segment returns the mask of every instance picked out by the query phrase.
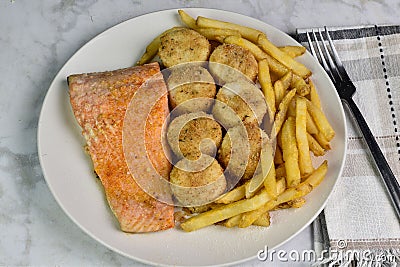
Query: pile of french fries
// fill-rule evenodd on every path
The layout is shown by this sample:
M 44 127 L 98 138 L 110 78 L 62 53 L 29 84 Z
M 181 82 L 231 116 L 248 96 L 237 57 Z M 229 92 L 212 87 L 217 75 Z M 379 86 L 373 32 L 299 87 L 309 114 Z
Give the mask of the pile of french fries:
M 327 150 L 331 149 L 330 142 L 336 134 L 322 111 L 320 99 L 315 87 L 310 78 L 311 72 L 307 67 L 294 59 L 305 52 L 305 48 L 300 46 L 292 46 L 278 47 L 271 43 L 263 32 L 252 28 L 200 16 L 195 19 L 182 10 L 178 10 L 179 15 L 183 23 L 188 27 L 200 33 L 210 40 L 238 45 L 249 50 L 258 61 L 258 81 L 265 96 L 271 125 L 273 125 L 270 140 L 276 140 L 277 145 L 274 156 L 270 141 L 261 151 L 261 171 L 250 180 L 226 193 L 209 206 L 211 209 L 194 215 L 181 223 L 181 228 L 185 231 L 193 231 L 216 223 L 228 227 L 247 227 L 251 225 L 270 226 L 270 211 L 285 208 L 300 208 L 305 202 L 304 197 L 320 184 L 327 172 L 328 164 L 326 160 L 315 169 L 313 165 L 312 153 L 316 157 L 323 156 Z M 160 35 L 149 44 L 138 64 L 143 64 L 152 60 L 157 53 L 160 42 Z

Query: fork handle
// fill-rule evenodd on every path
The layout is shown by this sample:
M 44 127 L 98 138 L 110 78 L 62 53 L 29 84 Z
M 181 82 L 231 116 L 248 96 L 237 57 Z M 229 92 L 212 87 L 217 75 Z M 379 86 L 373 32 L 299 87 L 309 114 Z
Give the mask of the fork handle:
M 399 220 L 400 218 L 400 187 L 398 182 L 392 171 L 381 150 L 359 109 L 351 97 L 346 99 L 342 99 L 348 106 L 358 125 L 368 146 L 378 168 L 390 197 L 393 203 L 393 206 L 396 212 Z

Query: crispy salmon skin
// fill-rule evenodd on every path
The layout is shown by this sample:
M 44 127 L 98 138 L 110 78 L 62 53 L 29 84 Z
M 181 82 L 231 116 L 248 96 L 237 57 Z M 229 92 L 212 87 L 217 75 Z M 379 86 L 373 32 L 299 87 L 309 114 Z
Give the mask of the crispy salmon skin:
M 158 63 L 152 63 L 147 65 L 106 72 L 72 75 L 68 77 L 70 100 L 73 112 L 82 129 L 82 133 L 86 140 L 88 150 L 94 165 L 94 169 L 101 181 L 110 207 L 119 222 L 122 231 L 139 233 L 144 232 L 151 232 L 168 229 L 174 226 L 174 207 L 160 202 L 148 195 L 140 188 L 131 174 L 126 162 L 123 150 L 122 132 L 124 119 L 127 108 L 135 93 L 145 81 L 160 72 Z M 158 151 L 162 151 L 161 132 L 162 123 L 147 123 L 145 131 L 150 153 L 149 157 L 155 167 L 160 169 L 160 173 L 168 175 L 171 166 L 166 156 Z M 158 102 L 157 110 L 150 113 L 150 120 L 160 121 L 164 120 L 168 111 L 167 95 Z M 167 90 L 164 81 L 157 90 Z

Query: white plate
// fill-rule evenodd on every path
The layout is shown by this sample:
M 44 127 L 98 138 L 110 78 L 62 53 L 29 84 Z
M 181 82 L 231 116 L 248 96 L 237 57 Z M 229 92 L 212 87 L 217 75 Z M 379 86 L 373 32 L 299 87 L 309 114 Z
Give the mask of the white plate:
M 45 98 L 39 121 L 38 132 L 38 145 L 40 161 L 46 181 L 55 198 L 64 211 L 82 230 L 99 242 L 111 249 L 130 258 L 149 264 L 183 266 L 198 265 L 224 265 L 242 262 L 255 257 L 258 251 L 266 246 L 271 249 L 284 243 L 310 224 L 323 208 L 342 170 L 346 148 L 346 132 L 344 114 L 340 100 L 329 78 L 317 62 L 307 53 L 299 59 L 314 72 L 312 77 L 321 96 L 324 110 L 337 133 L 332 144 L 333 149 L 326 156 L 329 162 L 329 169 L 326 179 L 307 198 L 307 203 L 302 208 L 278 211 L 271 214 L 272 222 L 270 228 L 252 227 L 245 229 L 229 229 L 218 226 L 213 226 L 189 233 L 176 229 L 146 234 L 127 234 L 120 231 L 117 223 L 106 202 L 102 186 L 94 176 L 91 161 L 83 149 L 84 142 L 70 106 L 66 78 L 70 74 L 118 69 L 133 65 L 144 51 L 147 44 L 156 36 L 166 29 L 181 24 L 176 10 L 166 10 L 137 17 L 117 25 L 100 34 L 85 45 L 69 60 L 59 72 L 52 83 Z M 220 10 L 202 9 L 187 9 L 188 13 L 194 16 L 200 15 L 238 23 L 264 31 L 276 45 L 299 45 L 292 38 L 277 29 L 258 20 L 246 16 Z

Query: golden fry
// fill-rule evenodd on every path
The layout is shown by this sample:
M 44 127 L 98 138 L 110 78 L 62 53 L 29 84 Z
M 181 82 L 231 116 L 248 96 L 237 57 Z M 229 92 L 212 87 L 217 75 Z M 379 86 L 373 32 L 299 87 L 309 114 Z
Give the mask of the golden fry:
M 296 125 L 295 129 L 296 133 L 296 137 L 297 145 L 299 153 L 299 162 L 300 174 L 303 176 L 310 174 L 313 170 L 313 168 L 309 150 L 309 147 L 307 137 L 306 123 L 307 111 L 307 107 L 305 98 L 297 97 L 296 100 L 296 119 L 295 117 Z
M 313 83 L 311 80 L 312 79 L 309 79 L 310 91 L 310 100 L 314 105 L 320 109 L 321 109 L 321 104 L 319 96 Z
M 267 212 L 263 214 L 253 222 L 253 225 L 261 226 L 266 227 L 270 226 L 270 217 L 269 212 Z
M 300 183 L 301 179 L 298 158 L 298 151 L 296 141 L 296 130 L 295 119 L 292 117 L 288 117 L 282 128 L 282 140 L 286 140 L 282 144 L 283 156 L 285 163 L 286 176 L 287 186 L 290 187 L 295 187 Z
M 288 107 L 292 99 L 296 93 L 296 90 L 294 89 L 290 91 L 289 91 L 282 100 L 280 104 L 279 105 L 279 110 L 276 116 L 275 121 L 273 127 L 272 138 L 278 134 L 279 134 L 280 131 L 284 121 L 286 117 L 286 112 L 287 114 Z
M 325 150 L 321 147 L 317 140 L 315 140 L 313 136 L 308 133 L 307 132 L 307 137 L 310 149 L 311 152 L 316 156 L 323 156 L 325 154 Z
M 300 96 L 304 96 L 309 94 L 310 90 L 310 86 L 306 83 L 304 79 L 296 75 L 293 75 L 292 83 L 291 86 L 292 88 L 296 88 L 297 92 Z
M 318 133 L 313 135 L 313 136 L 320 146 L 325 150 L 330 150 L 331 148 L 331 147 L 329 142 L 323 134 L 324 133 L 319 132 Z
M 255 44 L 243 38 L 236 36 L 227 36 L 223 41 L 224 43 L 233 44 L 240 46 L 250 51 L 258 61 L 259 61 L 268 57 L 268 55 L 263 51 Z
M 242 185 L 237 187 L 226 193 L 214 201 L 214 203 L 228 204 L 242 199 L 245 197 L 245 188 L 246 184 L 244 184 Z
M 289 88 L 292 82 L 293 75 L 292 71 L 287 72 L 284 76 L 283 75 L 280 79 L 282 83 L 283 87 L 285 91 Z
M 317 127 L 321 133 L 326 139 L 328 141 L 332 140 L 335 135 L 335 132 L 330 124 L 322 111 L 310 101 L 306 99 L 307 107 L 307 108 Z
M 270 169 L 264 181 L 264 185 L 265 189 L 267 192 L 271 197 L 271 198 L 275 198 L 277 195 L 277 186 L 276 177 L 275 166 L 276 165 L 272 164 Z
M 273 57 L 285 66 L 290 69 L 296 74 L 302 77 L 302 78 L 306 78 L 310 76 L 312 72 L 308 69 L 302 64 L 296 61 L 285 53 L 283 52 L 273 44 L 269 41 L 265 34 L 260 34 L 258 37 L 257 43 L 262 49 Z
M 304 46 L 286 46 L 282 47 L 279 47 L 279 49 L 283 52 L 284 52 L 289 55 L 289 56 L 293 58 L 303 55 L 305 53 L 306 49 Z
M 275 99 L 276 107 L 278 107 L 282 100 L 285 95 L 285 90 L 283 84 L 281 80 L 277 80 L 274 85 Z
M 258 71 L 258 79 L 266 101 L 270 120 L 271 123 L 274 119 L 276 111 L 275 100 L 275 93 L 273 88 L 272 85 L 269 68 L 267 59 L 263 59 L 258 62 L 259 73 Z
M 210 40 L 215 40 L 221 42 L 223 42 L 224 39 L 229 36 L 234 36 L 241 37 L 240 33 L 238 31 L 229 29 L 209 28 L 197 28 L 196 31 Z
M 197 26 L 203 28 L 213 28 L 230 29 L 239 31 L 241 35 L 242 36 L 247 39 L 255 43 L 257 42 L 258 35 L 262 34 L 262 32 L 258 30 L 248 27 L 228 22 L 207 18 L 200 16 L 198 16 L 196 22 Z
M 242 215 L 243 214 L 239 214 L 237 215 L 232 217 L 226 220 L 222 225 L 226 227 L 230 228 L 234 227 L 238 225 L 241 219 Z
M 327 161 L 325 160 L 307 179 L 296 187 L 290 188 L 283 192 L 275 199 L 270 200 L 266 204 L 259 208 L 245 213 L 243 214 L 238 226 L 241 227 L 246 227 L 252 224 L 256 220 L 263 214 L 275 208 L 279 205 L 283 203 L 291 201 L 295 199 L 300 198 L 306 195 L 312 191 L 312 189 L 319 185 L 319 184 L 324 178 L 327 172 Z
M 241 200 L 236 202 L 232 203 L 226 205 L 200 214 L 190 218 L 181 224 L 181 228 L 185 231 L 190 232 L 213 224 L 224 220 L 245 212 L 260 208 L 262 206 L 270 200 L 268 193 L 264 190 L 259 194 L 255 195 L 253 198 Z
M 306 122 L 307 132 L 311 134 L 316 134 L 318 133 L 318 129 L 313 120 L 311 117 L 311 116 L 307 110 L 307 115 L 306 120 L 307 120 Z
M 196 20 L 185 12 L 184 10 L 178 10 L 178 13 L 182 22 L 190 28 L 192 29 L 196 29 L 198 28 L 196 24 Z

